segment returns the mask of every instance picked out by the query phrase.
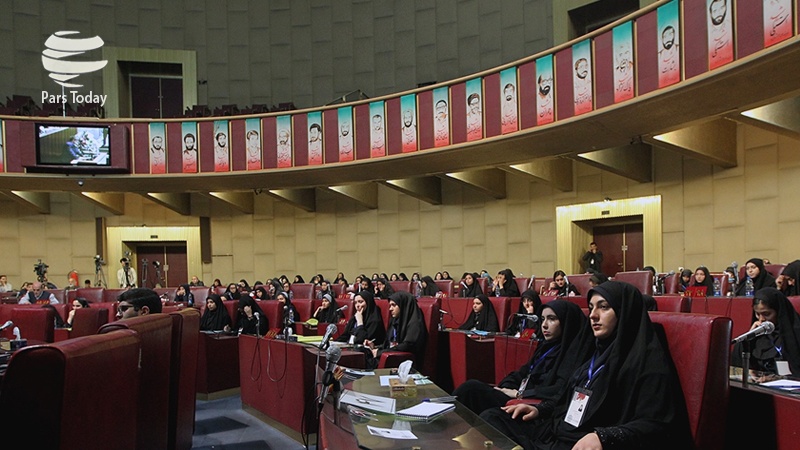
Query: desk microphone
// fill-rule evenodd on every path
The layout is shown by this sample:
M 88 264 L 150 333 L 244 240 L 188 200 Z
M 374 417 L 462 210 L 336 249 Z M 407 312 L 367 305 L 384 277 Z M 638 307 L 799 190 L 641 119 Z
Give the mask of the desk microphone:
M 732 342 L 732 344 L 739 343 L 745 341 L 749 341 L 757 337 L 762 335 L 771 333 L 774 331 L 775 327 L 773 323 L 769 321 L 766 321 L 757 327 L 735 338 Z
M 4 330 L 14 325 L 12 321 L 10 320 L 8 321 L 0 327 L 0 331 Z
M 349 308 L 349 306 L 347 305 L 343 305 L 335 310 L 336 313 L 340 313 L 343 312 Z
M 515 313 L 516 316 L 525 318 L 530 320 L 535 323 L 539 321 L 539 317 L 536 315 L 529 314 Z
M 319 349 L 325 349 L 329 348 L 329 342 L 333 335 L 338 329 L 337 325 L 333 323 L 328 325 L 322 341 L 319 346 Z M 327 358 L 327 351 L 326 356 Z
M 322 383 L 323 385 L 321 394 L 319 400 L 320 407 L 324 402 L 329 390 L 330 386 L 336 383 L 337 381 L 333 373 L 335 367 L 341 357 L 342 351 L 339 346 L 333 345 L 335 346 L 329 346 L 326 352 L 326 359 L 327 361 L 325 371 L 322 378 Z

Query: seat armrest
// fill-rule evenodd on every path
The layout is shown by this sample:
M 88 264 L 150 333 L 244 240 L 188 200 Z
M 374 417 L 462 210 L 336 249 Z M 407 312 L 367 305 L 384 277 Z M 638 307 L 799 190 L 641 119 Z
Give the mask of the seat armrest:
M 510 399 L 506 404 L 506 406 L 509 406 L 519 404 L 524 404 L 535 405 L 540 404 L 542 400 L 541 399 L 533 398 L 524 398 L 520 399 Z
M 381 354 L 379 363 L 378 368 L 397 368 L 403 361 L 410 360 L 414 361 L 414 357 L 413 353 L 408 352 L 390 351 L 386 351 Z

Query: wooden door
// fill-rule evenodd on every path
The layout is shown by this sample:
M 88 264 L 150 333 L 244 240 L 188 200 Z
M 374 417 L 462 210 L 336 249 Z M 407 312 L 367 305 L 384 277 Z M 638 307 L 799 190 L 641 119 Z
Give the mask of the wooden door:
M 157 286 L 164 287 L 176 287 L 181 284 L 188 283 L 188 265 L 186 243 L 156 244 L 144 243 L 136 246 L 138 260 L 136 265 L 139 278 L 139 286 L 153 288 Z
M 613 276 L 618 272 L 635 270 L 643 266 L 643 224 L 637 223 L 601 226 L 595 226 L 593 230 L 594 240 L 597 244 L 599 250 L 603 252 L 604 259 L 601 268 L 602 272 L 608 276 Z

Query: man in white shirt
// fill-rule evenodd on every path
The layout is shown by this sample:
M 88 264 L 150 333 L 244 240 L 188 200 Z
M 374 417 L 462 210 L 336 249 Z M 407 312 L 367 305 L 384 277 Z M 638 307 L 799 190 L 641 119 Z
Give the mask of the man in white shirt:
M 130 265 L 130 260 L 127 258 L 123 258 L 119 261 L 123 266 L 117 271 L 117 276 L 120 288 L 136 287 L 137 274 L 135 269 Z
M 13 288 L 11 284 L 7 280 L 7 276 L 5 275 L 0 275 L 0 293 L 5 292 L 12 292 Z

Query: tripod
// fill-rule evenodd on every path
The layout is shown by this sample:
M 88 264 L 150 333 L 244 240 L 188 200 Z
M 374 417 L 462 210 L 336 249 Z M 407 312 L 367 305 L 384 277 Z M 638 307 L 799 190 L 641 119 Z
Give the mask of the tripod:
M 107 284 L 105 275 L 101 263 L 96 262 L 95 275 L 95 279 L 94 286 L 99 287 L 107 288 Z

